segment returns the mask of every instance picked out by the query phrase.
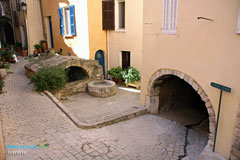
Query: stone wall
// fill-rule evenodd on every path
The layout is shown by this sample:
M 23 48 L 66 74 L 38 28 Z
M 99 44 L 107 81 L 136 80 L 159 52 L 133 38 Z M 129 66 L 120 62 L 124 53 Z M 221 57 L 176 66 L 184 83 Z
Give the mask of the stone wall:
M 63 99 L 67 96 L 87 91 L 87 85 L 89 81 L 97 79 L 103 79 L 103 73 L 102 66 L 99 65 L 98 61 L 92 60 L 81 59 L 73 56 L 57 56 L 49 55 L 36 60 L 26 65 L 25 66 L 25 74 L 29 77 L 30 77 L 40 69 L 44 67 L 58 66 L 66 69 L 73 66 L 82 68 L 87 73 L 88 77 L 89 78 L 68 83 L 60 90 L 56 91 L 53 93 L 59 100 Z
M 235 136 L 233 140 L 232 150 L 231 155 L 231 160 L 240 160 L 240 107 L 238 113 L 237 118 L 235 132 Z

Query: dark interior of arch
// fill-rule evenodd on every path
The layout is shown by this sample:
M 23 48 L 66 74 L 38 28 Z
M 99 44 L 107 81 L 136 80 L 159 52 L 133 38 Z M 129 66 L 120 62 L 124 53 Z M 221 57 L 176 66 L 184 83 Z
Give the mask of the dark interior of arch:
M 166 77 L 161 77 L 161 82 L 162 83 L 158 84 L 159 90 L 159 115 L 168 119 L 178 122 L 187 127 L 200 127 L 200 129 L 204 131 L 209 132 L 209 117 L 207 109 L 205 106 L 205 104 L 202 100 L 198 93 L 192 88 L 193 87 L 183 80 L 175 76 L 164 76 Z
M 86 71 L 80 67 L 72 66 L 66 69 L 68 77 L 68 82 L 72 82 L 81 80 L 86 79 L 89 77 Z

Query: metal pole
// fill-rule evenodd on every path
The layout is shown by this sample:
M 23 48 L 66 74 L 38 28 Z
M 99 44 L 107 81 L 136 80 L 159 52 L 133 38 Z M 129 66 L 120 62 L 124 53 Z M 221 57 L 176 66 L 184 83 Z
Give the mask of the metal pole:
M 221 89 L 220 94 L 219 105 L 218 109 L 217 122 L 215 131 L 215 135 L 213 148 L 213 152 L 215 152 L 216 140 L 217 136 L 218 126 L 220 114 L 221 105 L 222 95 L 222 91 Z

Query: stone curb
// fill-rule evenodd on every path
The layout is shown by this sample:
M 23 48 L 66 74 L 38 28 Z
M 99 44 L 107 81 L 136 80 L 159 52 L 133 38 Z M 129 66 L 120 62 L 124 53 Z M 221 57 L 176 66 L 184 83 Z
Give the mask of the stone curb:
M 69 110 L 69 109 L 64 106 L 53 94 L 48 91 L 44 91 L 45 94 L 57 105 L 60 110 L 64 112 L 77 127 L 84 129 L 99 128 L 104 126 L 109 125 L 120 122 L 121 121 L 127 120 L 147 113 L 147 109 L 143 109 L 139 110 L 136 112 L 129 112 L 126 114 L 120 114 L 114 117 L 107 119 L 103 121 L 100 121 L 96 123 L 88 123 L 80 122 L 78 118 L 72 113 Z
M 5 152 L 4 147 L 5 149 L 3 138 L 2 131 L 2 127 L 1 122 L 2 124 L 1 118 L 1 114 L 0 117 L 0 160 L 5 160 Z

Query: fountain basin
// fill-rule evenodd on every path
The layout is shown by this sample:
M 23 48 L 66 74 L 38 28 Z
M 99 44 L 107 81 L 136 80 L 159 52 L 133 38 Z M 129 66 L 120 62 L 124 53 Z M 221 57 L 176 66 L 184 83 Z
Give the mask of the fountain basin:
M 112 96 L 116 94 L 116 86 L 115 82 L 108 80 L 93 80 L 88 83 L 88 94 L 92 96 L 97 97 L 104 98 Z

